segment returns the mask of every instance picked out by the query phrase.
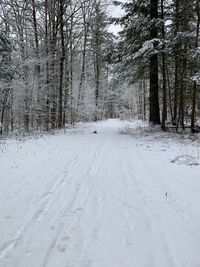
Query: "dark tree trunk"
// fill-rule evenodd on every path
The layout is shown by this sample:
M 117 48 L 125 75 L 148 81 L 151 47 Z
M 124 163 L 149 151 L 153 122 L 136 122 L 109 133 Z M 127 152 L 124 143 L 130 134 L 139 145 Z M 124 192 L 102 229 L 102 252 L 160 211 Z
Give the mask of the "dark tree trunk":
M 192 130 L 195 126 L 195 114 L 196 102 L 197 86 L 196 81 L 194 81 L 193 88 L 192 103 L 192 107 L 191 122 L 191 128 Z
M 171 121 L 173 121 L 173 111 L 172 96 L 172 92 L 171 87 L 169 74 L 168 67 L 166 64 L 166 78 L 168 91 L 169 105 L 169 109 L 171 117 Z
M 191 129 L 193 132 L 193 128 L 195 127 L 195 122 L 196 116 L 195 112 L 196 106 L 197 88 L 197 83 L 195 80 L 193 86 L 192 102 L 192 106 L 191 123 Z M 200 17 L 199 2 L 197 2 L 197 7 L 196 5 L 197 13 L 197 19 L 196 36 L 196 42 L 195 46 L 198 47 L 199 33 L 200 21 Z M 195 67 L 196 69 L 196 66 Z
M 64 7 L 63 0 L 60 0 L 60 27 L 61 45 L 61 50 L 60 67 L 59 85 L 59 101 L 58 118 L 58 126 L 60 129 L 63 125 L 63 84 L 64 68 L 65 50 L 64 32 L 64 23 L 63 19 Z
M 45 119 L 45 127 L 48 132 L 50 128 L 50 94 L 49 77 L 49 63 L 47 59 L 46 65 L 46 88 L 47 92 L 46 97 L 46 103 L 45 110 L 46 114 Z M 46 46 L 45 48 L 46 58 L 48 58 L 49 54 L 49 43 L 48 32 L 49 34 L 48 27 L 48 0 L 45 0 L 45 38 Z
M 164 48 L 165 50 L 165 45 L 163 44 L 162 61 L 162 69 L 163 87 L 163 101 L 162 118 L 162 122 L 161 126 L 163 130 L 165 129 L 165 125 L 167 118 L 167 106 L 166 91 L 166 66 L 165 53 Z M 161 19 L 163 20 L 162 31 L 162 37 L 164 43 L 165 38 L 165 34 L 164 17 L 164 0 L 161 0 Z
M 177 104 L 179 92 L 179 79 L 178 70 L 179 66 L 178 59 L 177 51 L 175 51 L 176 55 L 175 56 L 175 74 L 174 78 L 175 76 L 174 91 L 174 99 L 173 114 L 173 122 L 172 120 L 173 125 L 176 125 L 177 123 L 177 106 L 178 106 Z
M 157 124 L 160 124 L 159 102 L 158 91 L 159 86 L 158 85 L 158 56 L 159 55 L 155 54 L 150 57 L 150 116 L 149 120 L 153 125 Z M 154 20 L 158 19 L 158 0 L 151 0 L 150 3 L 150 15 L 152 20 Z M 152 40 L 157 38 L 158 35 L 157 30 L 156 21 L 150 32 L 150 36 Z M 154 44 L 154 48 L 156 49 L 157 45 L 157 43 L 155 39 Z

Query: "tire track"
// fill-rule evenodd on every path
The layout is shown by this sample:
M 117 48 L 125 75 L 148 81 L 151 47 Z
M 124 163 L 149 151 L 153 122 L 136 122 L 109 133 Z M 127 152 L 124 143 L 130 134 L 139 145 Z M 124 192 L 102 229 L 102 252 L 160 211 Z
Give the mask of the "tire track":
M 85 208 L 89 199 L 90 193 L 93 187 L 98 169 L 100 168 L 102 160 L 103 160 L 106 143 L 108 142 L 109 136 L 106 136 L 104 143 L 101 145 L 100 152 L 97 148 L 95 142 L 93 142 L 91 147 L 89 153 L 93 154 L 93 160 L 88 167 L 88 171 L 86 174 L 86 181 L 84 178 L 73 196 L 71 201 L 65 210 L 62 216 L 62 222 L 59 227 L 57 231 L 54 239 L 49 248 L 42 265 L 43 267 L 47 267 L 51 259 L 52 252 L 57 250 L 59 252 L 65 252 L 69 243 L 71 238 L 71 234 L 73 234 L 73 230 L 76 229 L 76 226 L 80 220 L 84 213 Z M 80 245 L 81 241 L 79 239 L 79 251 L 76 255 L 76 260 L 71 261 L 78 262 L 77 258 L 81 253 L 81 249 Z M 70 221 L 66 224 L 66 218 L 70 218 Z M 87 191 L 84 190 L 87 188 Z
M 44 194 L 40 201 L 39 208 L 37 208 L 26 223 L 26 224 L 22 225 L 16 233 L 13 239 L 7 242 L 1 246 L 0 251 L 0 260 L 4 259 L 6 257 L 16 248 L 18 244 L 21 240 L 32 224 L 39 223 L 44 215 L 49 210 L 51 205 L 54 201 L 57 194 L 59 194 L 65 184 L 65 183 L 73 169 L 76 168 L 81 161 L 81 158 L 85 156 L 87 153 L 88 149 L 84 150 L 80 153 L 81 154 L 75 156 L 70 162 L 68 166 L 68 170 L 63 174 L 61 175 L 59 179 L 55 177 L 56 181 L 53 185 L 48 191 L 48 192 Z
M 169 245 L 164 237 L 164 236 L 161 231 L 161 228 L 157 221 L 155 220 L 157 217 L 153 209 L 146 200 L 146 196 L 143 194 L 143 190 L 141 186 L 139 185 L 139 181 L 137 177 L 133 172 L 128 166 L 125 160 L 122 164 L 122 168 L 124 173 L 125 180 L 126 178 L 128 186 L 129 189 L 131 184 L 133 189 L 135 193 L 134 198 L 136 198 L 138 203 L 139 208 L 140 206 L 140 211 L 146 219 L 145 219 L 148 230 L 151 236 L 152 244 L 159 244 L 159 252 L 162 245 L 163 256 L 165 255 L 167 262 L 171 267 L 175 266 L 175 262 L 170 249 Z M 153 258 L 154 262 L 154 266 L 156 266 L 155 261 L 155 260 L 159 260 L 157 258 Z M 131 231 L 131 227 L 129 224 L 128 227 Z

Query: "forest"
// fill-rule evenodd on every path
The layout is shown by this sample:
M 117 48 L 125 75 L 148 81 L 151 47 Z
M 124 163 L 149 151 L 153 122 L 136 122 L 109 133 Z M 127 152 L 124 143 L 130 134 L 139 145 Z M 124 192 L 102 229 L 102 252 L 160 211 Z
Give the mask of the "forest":
M 81 121 L 96 121 L 108 118 L 135 118 L 149 121 L 153 125 L 161 125 L 162 129 L 169 127 L 180 128 L 191 128 L 192 132 L 199 131 L 198 124 L 200 101 L 199 89 L 200 85 L 200 56 L 199 37 L 200 9 L 198 0 L 134 0 L 130 1 L 84 0 L 0 0 L 0 134 L 6 135 L 10 132 L 17 132 L 48 131 Z M 110 11 L 113 5 L 121 7 L 121 17 L 113 17 Z M 109 30 L 112 24 L 120 25 L 120 30 L 117 36 Z
M 200 267 L 200 89 L 200 0 L 0 0 L 0 267 Z

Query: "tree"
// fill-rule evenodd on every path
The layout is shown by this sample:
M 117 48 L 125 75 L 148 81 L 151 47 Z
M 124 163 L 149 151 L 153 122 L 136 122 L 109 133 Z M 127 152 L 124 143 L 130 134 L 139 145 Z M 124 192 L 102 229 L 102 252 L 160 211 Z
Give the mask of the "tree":
M 122 32 L 120 33 L 121 37 L 121 41 L 123 48 L 123 53 L 121 57 L 122 58 L 123 70 L 126 74 L 125 75 L 129 74 L 130 76 L 129 78 L 130 82 L 134 83 L 144 75 L 146 77 L 144 70 L 141 74 L 141 69 L 146 69 L 144 66 L 148 64 L 149 80 L 149 122 L 153 124 L 160 124 L 159 104 L 158 93 L 159 89 L 158 72 L 158 47 L 159 43 L 158 36 L 158 0 L 151 0 L 150 2 L 143 0 L 138 0 L 123 4 L 119 2 L 115 2 L 116 5 L 120 4 L 125 11 L 125 15 L 120 19 L 116 20 L 117 23 L 120 23 L 123 28 Z M 134 78 L 133 74 L 136 70 L 135 66 L 137 66 L 137 70 L 138 74 Z M 132 76 L 129 70 L 132 66 Z
M 0 104 L 0 110 L 1 114 L 0 119 L 0 135 L 1 133 L 2 135 L 5 124 L 5 119 L 4 121 L 5 116 L 5 112 L 10 108 L 12 108 L 8 106 L 9 97 L 11 92 L 11 81 L 12 77 L 11 68 L 11 46 L 10 42 L 4 33 L 0 32 L 0 97 L 1 95 Z
M 153 43 L 153 47 L 155 52 L 150 57 L 150 113 L 149 122 L 153 124 L 160 124 L 159 104 L 158 93 L 159 89 L 158 72 L 158 55 L 156 51 L 157 50 L 158 42 L 157 37 L 158 39 L 158 32 L 157 28 L 158 18 L 158 0 L 151 0 L 150 3 L 150 16 L 151 20 L 150 22 L 152 23 L 150 31 L 150 39 L 151 39 Z

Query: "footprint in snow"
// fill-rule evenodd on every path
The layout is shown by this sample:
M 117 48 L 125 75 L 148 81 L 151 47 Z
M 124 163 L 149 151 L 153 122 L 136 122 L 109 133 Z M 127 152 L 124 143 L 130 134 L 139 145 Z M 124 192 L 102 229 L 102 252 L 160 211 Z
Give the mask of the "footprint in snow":
M 57 250 L 62 253 L 65 252 L 67 245 L 67 243 L 70 237 L 69 236 L 64 236 L 61 240 L 59 245 L 58 243 Z

